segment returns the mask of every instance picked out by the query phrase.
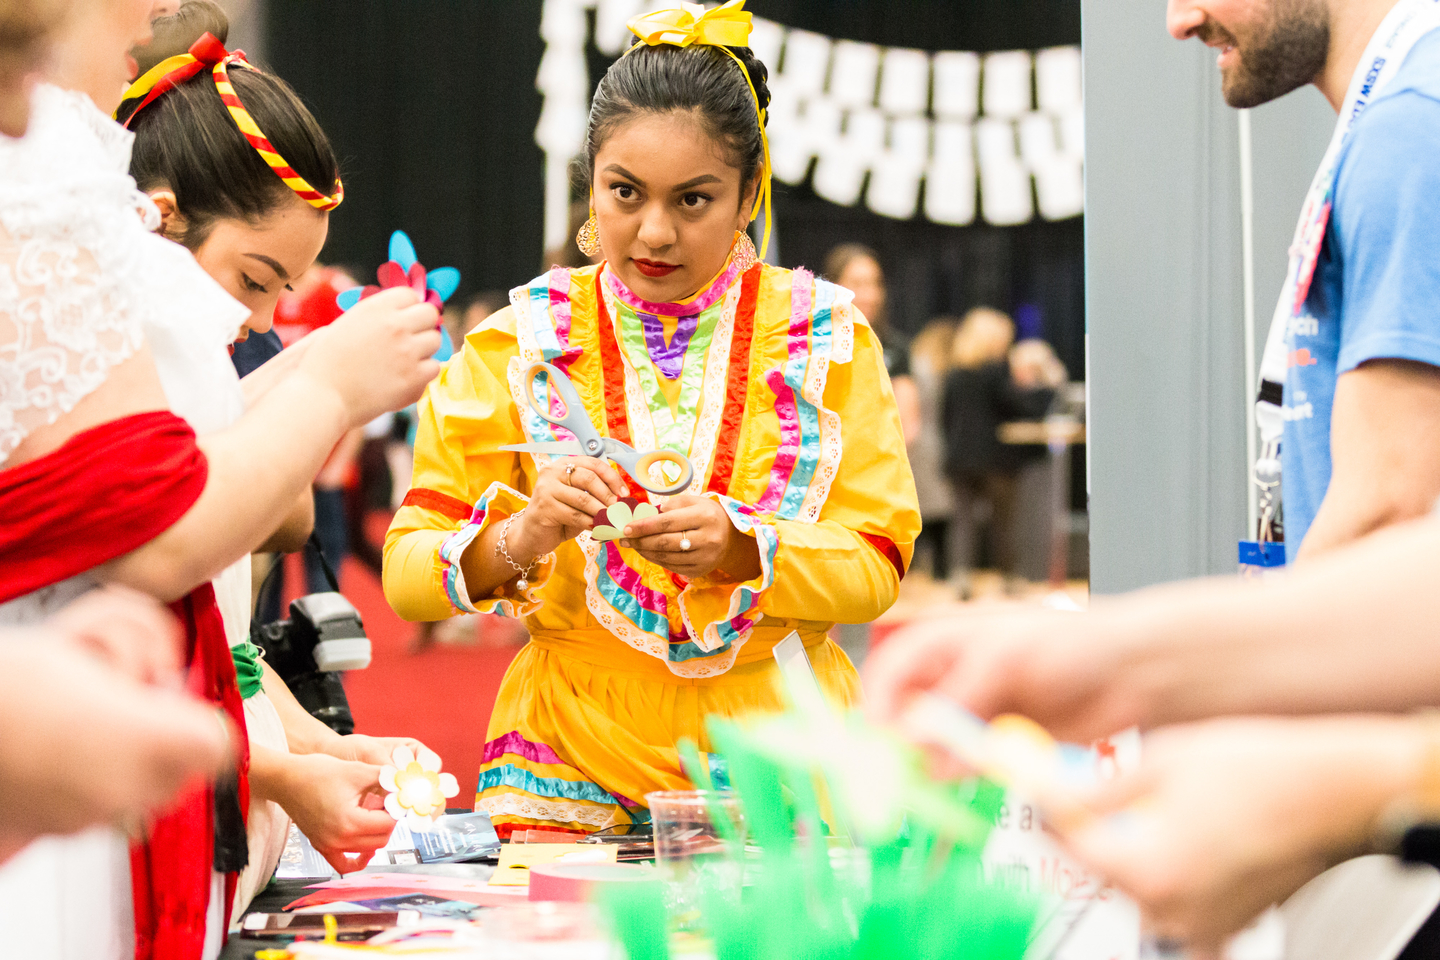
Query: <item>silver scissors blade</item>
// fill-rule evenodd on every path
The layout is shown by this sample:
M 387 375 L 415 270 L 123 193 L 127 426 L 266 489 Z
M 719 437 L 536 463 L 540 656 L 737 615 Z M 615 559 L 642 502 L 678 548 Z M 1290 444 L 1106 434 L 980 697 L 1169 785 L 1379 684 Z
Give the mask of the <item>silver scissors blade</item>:
M 543 453 L 554 455 L 563 455 L 576 456 L 583 455 L 582 445 L 576 441 L 558 441 L 542 441 L 502 446 L 500 450 L 520 452 Z

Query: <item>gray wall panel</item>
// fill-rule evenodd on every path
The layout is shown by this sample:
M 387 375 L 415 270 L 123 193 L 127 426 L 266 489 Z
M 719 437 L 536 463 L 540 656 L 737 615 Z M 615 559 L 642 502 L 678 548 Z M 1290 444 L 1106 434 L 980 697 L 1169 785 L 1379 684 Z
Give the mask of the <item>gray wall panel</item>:
M 1167 580 L 1234 569 L 1235 542 L 1245 527 L 1242 314 L 1237 119 L 1220 98 L 1213 54 L 1197 43 L 1178 44 L 1165 33 L 1163 7 L 1152 0 L 1087 0 L 1083 8 L 1087 126 L 1087 300 L 1092 590 L 1109 594 Z

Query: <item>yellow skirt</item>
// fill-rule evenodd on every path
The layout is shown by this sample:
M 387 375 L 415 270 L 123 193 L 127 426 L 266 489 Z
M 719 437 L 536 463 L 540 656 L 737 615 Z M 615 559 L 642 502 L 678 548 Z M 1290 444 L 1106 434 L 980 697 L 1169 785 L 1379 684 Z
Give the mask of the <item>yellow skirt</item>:
M 534 636 L 516 657 L 504 677 L 488 731 L 475 808 L 489 814 L 502 837 L 531 826 L 589 833 L 610 825 L 649 821 L 645 793 L 693 788 L 680 765 L 675 743 L 682 738 L 692 739 L 703 753 L 711 751 L 704 721 L 711 716 L 735 717 L 783 710 L 779 673 L 770 650 L 785 634 L 758 626 L 734 667 L 716 678 L 689 679 L 674 676 L 661 661 L 631 649 L 604 631 L 575 631 L 562 636 Z M 835 704 L 846 709 L 859 701 L 859 679 L 851 660 L 821 631 L 801 633 L 821 687 Z

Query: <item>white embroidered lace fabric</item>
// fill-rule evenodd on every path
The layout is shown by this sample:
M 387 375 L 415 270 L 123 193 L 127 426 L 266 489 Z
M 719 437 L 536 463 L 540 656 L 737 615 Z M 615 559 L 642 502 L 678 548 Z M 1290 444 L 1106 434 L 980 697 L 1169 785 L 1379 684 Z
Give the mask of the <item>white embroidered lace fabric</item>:
M 99 111 L 86 96 L 42 84 L 34 93 L 30 129 L 22 139 L 0 137 L 0 466 L 31 431 L 52 423 L 101 385 L 111 368 L 129 358 L 149 339 L 171 407 L 203 433 L 222 428 L 243 412 L 238 383 L 223 347 L 233 340 L 248 312 L 205 274 L 186 250 L 150 232 L 158 225 L 158 211 L 127 174 L 132 136 Z

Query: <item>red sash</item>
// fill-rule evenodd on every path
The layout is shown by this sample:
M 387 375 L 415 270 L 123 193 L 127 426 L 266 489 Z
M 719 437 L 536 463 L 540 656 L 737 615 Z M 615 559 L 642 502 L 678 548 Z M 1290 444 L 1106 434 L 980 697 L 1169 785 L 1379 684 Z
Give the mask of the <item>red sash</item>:
M 208 477 L 208 465 L 188 424 L 168 411 L 152 411 L 118 419 L 78 434 L 46 456 L 0 472 L 0 602 L 5 602 L 91 569 L 145 544 L 176 522 L 199 497 Z
M 189 425 L 168 411 L 153 411 L 117 419 L 78 434 L 47 456 L 0 472 L 0 603 L 93 569 L 148 542 L 173 525 L 198 500 L 208 478 L 208 464 Z M 212 871 L 216 856 L 214 788 L 204 783 L 187 792 L 149 827 L 148 842 L 131 847 L 137 960 L 198 960 L 203 950 Z M 237 730 L 239 804 L 242 817 L 248 809 L 248 741 L 233 663 L 212 586 L 207 582 L 171 607 L 185 627 L 187 640 L 187 687 L 193 694 L 223 708 Z M 226 875 L 226 923 L 237 876 Z
M 147 842 L 131 844 L 131 861 L 137 960 L 197 960 L 202 954 L 215 848 L 215 790 L 210 784 L 202 784 L 179 797 L 171 809 L 150 825 Z M 242 703 L 222 620 L 211 585 L 207 582 L 170 607 L 185 626 L 189 648 L 187 688 L 192 694 L 222 706 L 237 731 L 239 758 L 239 806 L 242 814 L 249 809 L 248 771 L 249 757 Z M 238 873 L 225 874 L 224 928 L 228 928 Z

